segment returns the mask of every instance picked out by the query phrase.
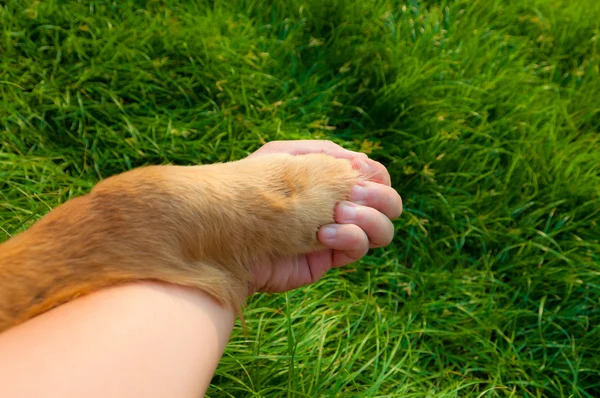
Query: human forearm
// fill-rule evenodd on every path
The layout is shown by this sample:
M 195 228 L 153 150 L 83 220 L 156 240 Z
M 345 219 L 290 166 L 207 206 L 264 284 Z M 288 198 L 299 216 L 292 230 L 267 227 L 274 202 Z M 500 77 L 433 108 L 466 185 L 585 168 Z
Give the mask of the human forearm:
M 235 318 L 234 311 L 222 306 L 200 290 L 153 282 L 142 282 L 106 289 L 64 305 L 5 332 L 0 339 L 0 396 L 5 397 L 136 397 L 200 397 L 206 390 L 229 337 Z

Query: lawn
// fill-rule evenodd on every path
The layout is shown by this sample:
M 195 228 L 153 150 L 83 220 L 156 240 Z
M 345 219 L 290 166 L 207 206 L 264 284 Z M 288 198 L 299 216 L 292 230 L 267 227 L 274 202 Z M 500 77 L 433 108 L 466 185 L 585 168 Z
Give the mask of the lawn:
M 53 207 L 87 191 L 100 179 L 144 164 L 194 164 L 241 159 L 269 140 L 327 138 L 385 163 L 404 202 L 404 214 L 396 223 L 397 234 L 391 246 L 373 251 L 359 263 L 330 273 L 319 283 L 287 294 L 254 296 L 246 310 L 247 334 L 238 325 L 207 395 L 217 397 L 600 397 L 600 3 L 596 0 L 393 0 L 165 1 L 6 1 L 0 8 L 0 242 L 29 226 Z

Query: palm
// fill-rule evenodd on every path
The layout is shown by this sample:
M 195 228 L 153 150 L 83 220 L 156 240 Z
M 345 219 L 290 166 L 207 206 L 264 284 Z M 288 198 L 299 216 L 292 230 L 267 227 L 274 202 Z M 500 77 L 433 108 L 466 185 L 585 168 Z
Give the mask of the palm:
M 328 250 L 290 257 L 274 261 L 262 261 L 253 268 L 255 287 L 256 291 L 277 293 L 292 290 L 318 281 L 328 270 L 332 268 L 333 260 L 333 250 Z

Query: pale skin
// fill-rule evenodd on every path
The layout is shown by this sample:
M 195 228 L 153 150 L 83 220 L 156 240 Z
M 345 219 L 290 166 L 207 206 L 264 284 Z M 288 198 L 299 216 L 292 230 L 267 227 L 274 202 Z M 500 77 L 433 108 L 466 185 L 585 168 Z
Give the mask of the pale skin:
M 105 289 L 61 306 L 7 331 L 0 335 L 0 397 L 199 397 L 205 393 L 227 343 L 235 321 L 234 311 L 217 303 L 213 298 L 200 290 L 156 282 L 139 282 Z M 261 262 L 253 267 L 253 284 L 248 292 L 286 292 L 317 281 L 330 269 L 350 264 L 362 258 L 370 248 L 385 246 L 392 241 L 394 230 L 391 221 L 399 216 L 402 210 L 402 199 L 390 185 L 390 177 L 384 166 L 359 153 L 349 151 L 329 141 L 280 141 L 267 144 L 250 156 L 281 152 L 297 155 L 322 152 L 336 157 L 350 159 L 357 167 L 368 170 L 371 179 L 353 188 L 350 201 L 338 204 L 335 210 L 336 224 L 322 226 L 317 237 L 328 249 L 324 251 L 282 260 L 276 263 Z

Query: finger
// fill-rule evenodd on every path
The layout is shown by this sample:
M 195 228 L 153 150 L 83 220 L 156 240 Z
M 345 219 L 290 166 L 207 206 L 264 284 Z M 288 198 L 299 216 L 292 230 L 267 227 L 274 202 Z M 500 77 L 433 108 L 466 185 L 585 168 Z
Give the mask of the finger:
M 253 154 L 282 153 L 288 153 L 294 155 L 299 155 L 315 153 L 323 153 L 338 158 L 353 159 L 357 158 L 364 159 L 368 159 L 367 155 L 363 153 L 348 150 L 331 141 L 323 140 L 292 140 L 288 141 L 273 141 L 266 144 Z
M 356 204 L 371 207 L 386 215 L 390 219 L 396 219 L 401 215 L 403 206 L 401 197 L 396 190 L 389 186 L 368 181 L 363 181 L 354 186 L 351 193 L 350 201 Z
M 338 224 L 353 224 L 361 228 L 368 237 L 371 248 L 386 246 L 392 241 L 394 234 L 394 227 L 392 223 L 386 215 L 373 208 L 359 205 L 347 201 L 341 203 L 336 206 L 335 213 L 335 219 Z
M 367 235 L 361 228 L 356 225 L 350 224 L 344 225 L 334 224 L 330 224 L 321 228 L 318 233 L 318 240 L 327 247 L 333 249 L 332 258 L 332 267 L 340 267 L 355 262 L 364 256 L 369 251 L 369 239 Z
M 382 164 L 368 158 L 367 154 L 348 150 L 331 141 L 323 140 L 292 140 L 288 141 L 276 141 L 268 142 L 248 157 L 277 153 L 286 153 L 294 155 L 299 155 L 317 153 L 321 153 L 338 158 L 342 158 L 352 160 L 354 167 L 370 180 L 387 185 L 391 185 L 391 179 L 388 171 Z
M 366 158 L 357 158 L 352 160 L 353 167 L 361 172 L 362 175 L 365 176 L 367 180 L 391 186 L 391 178 L 389 173 L 386 167 L 380 163 L 371 159 Z
M 319 280 L 324 276 L 326 272 L 330 270 L 333 266 L 332 261 L 333 250 L 327 249 L 322 251 L 318 252 L 311 253 L 306 256 L 310 273 L 310 283 L 313 283 Z

